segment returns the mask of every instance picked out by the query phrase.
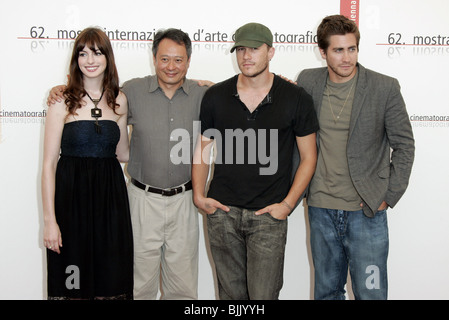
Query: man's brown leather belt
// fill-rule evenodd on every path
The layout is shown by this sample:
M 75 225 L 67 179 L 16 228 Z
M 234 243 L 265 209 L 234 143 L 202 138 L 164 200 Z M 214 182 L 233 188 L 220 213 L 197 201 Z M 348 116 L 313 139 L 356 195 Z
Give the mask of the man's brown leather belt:
M 183 188 L 184 186 L 184 191 L 187 191 L 192 189 L 192 182 L 190 181 L 183 185 L 175 188 L 167 189 L 161 189 L 152 187 L 141 183 L 133 178 L 131 178 L 131 182 L 137 187 L 143 190 L 154 193 L 159 194 L 163 196 L 172 196 L 183 192 Z

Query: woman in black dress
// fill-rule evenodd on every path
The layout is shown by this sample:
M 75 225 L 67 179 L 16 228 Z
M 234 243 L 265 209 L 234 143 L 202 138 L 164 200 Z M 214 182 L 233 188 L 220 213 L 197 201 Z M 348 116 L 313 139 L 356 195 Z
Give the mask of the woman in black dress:
M 42 176 L 42 191 L 44 222 L 44 245 L 47 249 L 48 299 L 132 299 L 133 281 L 133 257 L 132 234 L 127 191 L 122 168 L 120 162 L 128 161 L 129 149 L 127 127 L 127 99 L 119 89 L 119 82 L 112 47 L 106 34 L 100 28 L 87 28 L 80 33 L 75 41 L 70 66 L 69 82 L 64 92 L 64 100 L 49 107 L 45 124 L 44 153 Z

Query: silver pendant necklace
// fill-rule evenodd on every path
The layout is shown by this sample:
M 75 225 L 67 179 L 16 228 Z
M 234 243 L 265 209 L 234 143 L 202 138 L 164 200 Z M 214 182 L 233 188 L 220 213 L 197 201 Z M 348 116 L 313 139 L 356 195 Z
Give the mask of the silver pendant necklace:
M 330 92 L 330 88 L 328 84 L 326 84 L 326 90 L 329 106 L 331 110 L 332 115 L 334 120 L 335 125 L 339 119 L 342 113 L 345 108 L 346 104 L 351 93 L 355 82 L 357 81 L 353 80 L 349 91 L 344 103 L 336 117 L 333 110 L 333 107 L 330 101 L 329 92 Z

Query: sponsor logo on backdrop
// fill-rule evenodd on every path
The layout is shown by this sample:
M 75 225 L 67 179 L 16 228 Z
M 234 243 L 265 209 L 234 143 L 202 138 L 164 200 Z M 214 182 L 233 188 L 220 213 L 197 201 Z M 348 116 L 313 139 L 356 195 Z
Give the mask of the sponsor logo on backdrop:
M 340 14 L 343 15 L 352 20 L 358 25 L 359 25 L 359 0 L 340 0 Z
M 431 114 L 411 114 L 409 117 L 412 127 L 417 127 L 417 128 L 421 127 L 426 128 L 443 128 L 441 127 L 449 128 L 449 115 L 439 114 L 441 115 Z
M 0 108 L 0 124 L 17 124 L 24 123 L 31 124 L 37 123 L 39 124 L 44 122 L 47 112 L 44 108 L 39 111 L 21 110 L 10 110 L 6 107 Z

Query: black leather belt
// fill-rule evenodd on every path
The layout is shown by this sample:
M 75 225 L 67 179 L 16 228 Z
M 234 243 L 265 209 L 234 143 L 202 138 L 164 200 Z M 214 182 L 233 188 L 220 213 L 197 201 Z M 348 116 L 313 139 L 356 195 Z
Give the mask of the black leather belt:
M 184 186 L 184 191 L 191 190 L 192 188 L 192 182 L 190 181 L 185 184 L 182 186 L 174 188 L 168 189 L 161 189 L 152 187 L 141 183 L 133 178 L 131 178 L 131 182 L 137 187 L 143 190 L 154 193 L 159 194 L 163 196 L 172 196 L 183 192 L 183 188 Z

